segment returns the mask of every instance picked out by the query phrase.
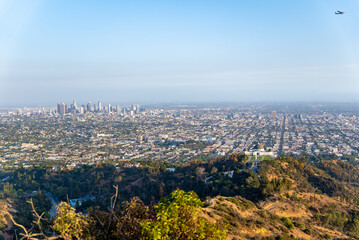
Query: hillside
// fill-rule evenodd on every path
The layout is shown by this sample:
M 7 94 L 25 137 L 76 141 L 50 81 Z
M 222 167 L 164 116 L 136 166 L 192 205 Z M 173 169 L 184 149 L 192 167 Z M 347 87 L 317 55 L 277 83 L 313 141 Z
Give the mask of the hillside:
M 154 219 L 156 206 L 161 197 L 168 196 L 175 190 L 194 191 L 204 203 L 199 216 L 215 227 L 227 229 L 227 239 L 359 239 L 359 210 L 358 206 L 359 192 L 358 183 L 359 169 L 352 164 L 337 160 L 309 163 L 304 159 L 283 158 L 261 161 L 258 165 L 248 162 L 245 156 L 237 154 L 204 162 L 198 161 L 183 165 L 169 165 L 163 162 L 141 162 L 141 166 L 137 168 L 114 167 L 110 165 L 101 165 L 79 169 L 54 172 L 45 168 L 21 169 L 11 173 L 12 182 L 3 184 L 2 199 L 6 199 L 13 206 L 15 219 L 29 229 L 33 220 L 31 208 L 26 202 L 29 198 L 33 198 L 35 207 L 40 213 L 48 211 L 52 205 L 42 191 L 33 191 L 41 189 L 51 192 L 62 201 L 67 194 L 69 199 L 89 195 L 94 196 L 75 207 L 79 211 L 87 211 L 89 215 L 81 218 L 87 219 L 92 218 L 88 225 L 95 224 L 88 230 L 88 234 L 116 236 L 108 239 L 119 239 L 117 225 L 111 222 L 124 218 L 120 225 L 127 221 L 136 222 L 137 234 L 141 234 L 141 222 Z M 114 211 L 118 214 L 114 221 L 109 213 L 110 199 L 114 192 L 113 185 L 118 186 L 117 205 Z M 136 195 L 140 198 L 131 210 L 137 214 L 147 208 L 146 213 L 139 216 L 131 214 L 122 209 L 126 202 L 132 202 Z M 111 219 L 108 232 L 101 232 L 109 217 Z M 6 229 L 3 234 L 13 234 L 13 229 Z M 50 216 L 45 214 L 50 221 L 48 233 L 52 231 Z M 169 167 L 175 168 L 174 172 L 167 169 Z M 96 229 L 95 233 L 90 229 Z
M 359 226 L 358 191 L 356 184 L 350 177 L 343 174 L 349 167 L 356 178 L 357 169 L 346 163 L 335 161 L 322 162 L 312 166 L 307 166 L 291 159 L 281 159 L 261 163 L 261 167 L 258 173 L 261 177 L 263 182 L 274 182 L 278 179 L 287 179 L 292 183 L 290 189 L 282 189 L 276 193 L 267 195 L 264 199 L 254 202 L 248 200 L 239 196 L 233 197 L 223 197 L 219 196 L 205 201 L 208 205 L 204 210 L 204 217 L 211 222 L 222 222 L 228 226 L 228 239 L 314 239 L 342 239 L 359 238 Z M 328 169 L 329 166 L 332 170 L 330 173 Z M 334 177 L 340 175 L 340 179 Z

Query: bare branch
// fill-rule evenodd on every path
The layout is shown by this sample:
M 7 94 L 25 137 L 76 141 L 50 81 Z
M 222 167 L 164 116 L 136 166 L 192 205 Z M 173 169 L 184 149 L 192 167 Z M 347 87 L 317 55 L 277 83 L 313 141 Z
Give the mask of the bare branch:
M 42 217 L 44 213 L 43 212 L 40 216 L 35 209 L 32 198 L 27 202 L 31 204 L 33 213 L 34 215 L 37 219 L 37 220 L 33 222 L 39 227 L 41 233 L 43 233 L 42 226 L 41 228 L 41 223 Z
M 61 238 L 58 236 L 47 237 L 43 232 L 43 230 L 41 226 L 41 221 L 43 217 L 43 212 L 40 216 L 35 209 L 32 199 L 31 199 L 27 202 L 31 204 L 34 217 L 35 217 L 38 219 L 32 222 L 35 224 L 28 230 L 22 225 L 16 222 L 13 217 L 11 213 L 7 210 L 5 210 L 5 214 L 7 214 L 10 218 L 14 225 L 19 227 L 26 233 L 20 233 L 21 237 L 22 236 L 21 240 L 23 239 L 34 240 L 44 239 L 49 240 L 53 240 Z M 33 233 L 32 231 L 35 225 L 37 225 L 39 228 L 40 232 L 38 233 Z
M 118 196 L 118 184 L 116 187 L 115 185 L 113 186 L 116 190 L 115 194 L 111 197 L 111 202 L 109 210 L 112 216 L 117 220 L 119 220 L 115 213 L 115 209 L 116 203 Z M 110 218 L 110 224 L 112 220 Z
M 23 225 L 19 224 L 14 220 L 12 215 L 7 211 L 9 210 L 5 210 L 5 212 L 10 218 L 14 224 L 15 225 L 23 229 L 26 235 L 28 235 L 28 233 L 26 229 Z
M 92 214 L 94 215 L 100 224 L 103 229 L 105 229 L 104 225 L 97 215 L 96 213 Z
M 111 197 L 111 212 L 114 212 L 117 199 L 118 195 L 118 184 L 117 186 L 112 186 L 116 189 L 116 193 Z
M 34 233 L 30 232 L 22 225 L 16 222 L 13 217 L 12 214 L 10 214 L 6 209 L 5 212 L 10 218 L 14 224 L 15 225 L 21 228 L 26 233 L 24 234 L 25 233 L 20 233 L 21 236 L 24 236 L 20 239 L 28 239 L 37 240 L 39 239 L 34 237 L 41 236 L 45 236 L 46 239 L 46 236 L 42 233 Z

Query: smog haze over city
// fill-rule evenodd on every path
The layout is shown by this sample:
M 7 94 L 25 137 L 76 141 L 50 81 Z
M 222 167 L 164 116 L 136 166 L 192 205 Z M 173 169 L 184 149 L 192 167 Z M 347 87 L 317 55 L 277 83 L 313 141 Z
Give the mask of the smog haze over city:
M 100 99 L 105 103 L 125 103 L 254 102 L 357 102 L 359 98 L 359 49 L 358 45 L 359 39 L 359 2 L 350 0 L 252 1 L 218 1 L 208 0 L 188 1 L 90 1 L 0 0 L 0 107 L 36 106 L 54 106 L 58 102 L 70 102 L 75 98 L 79 102 L 96 101 Z M 333 14 L 338 10 L 345 11 L 343 15 Z

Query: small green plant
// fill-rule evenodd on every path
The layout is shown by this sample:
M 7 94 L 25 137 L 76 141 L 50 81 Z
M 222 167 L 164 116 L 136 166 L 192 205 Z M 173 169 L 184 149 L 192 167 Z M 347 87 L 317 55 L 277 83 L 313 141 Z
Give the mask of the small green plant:
M 306 228 L 304 231 L 304 233 L 306 233 L 308 235 L 312 235 L 312 234 L 311 230 Z
M 281 219 L 285 226 L 289 229 L 293 229 L 295 226 L 294 225 L 288 217 L 285 217 Z
M 4 229 L 5 227 L 6 229 L 6 225 L 4 223 L 0 222 L 0 230 Z
M 298 228 L 303 229 L 304 228 L 304 224 L 299 222 L 293 222 L 294 226 Z

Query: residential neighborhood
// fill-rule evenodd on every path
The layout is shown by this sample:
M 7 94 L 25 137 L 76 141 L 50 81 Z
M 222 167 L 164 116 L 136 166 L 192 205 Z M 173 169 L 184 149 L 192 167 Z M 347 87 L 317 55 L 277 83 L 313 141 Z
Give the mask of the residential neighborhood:
M 11 110 L 0 113 L 0 164 L 4 166 L 9 165 L 28 167 L 36 162 L 49 161 L 54 163 L 54 170 L 65 167 L 74 168 L 84 164 L 93 165 L 100 161 L 111 161 L 115 163 L 132 160 L 139 161 L 149 159 L 166 161 L 176 163 L 184 163 L 194 160 L 204 160 L 233 153 L 244 153 L 254 160 L 260 160 L 281 155 L 297 155 L 304 154 L 316 156 L 330 155 L 338 158 L 357 157 L 359 148 L 359 118 L 357 112 L 343 111 L 326 111 L 317 105 L 308 106 L 306 110 L 299 111 L 296 107 L 271 110 L 260 105 L 223 107 L 209 106 L 156 106 L 141 107 L 125 106 L 110 107 L 103 111 L 97 111 L 59 113 L 53 108 L 25 109 Z M 128 163 L 126 167 L 135 167 L 139 164 Z

